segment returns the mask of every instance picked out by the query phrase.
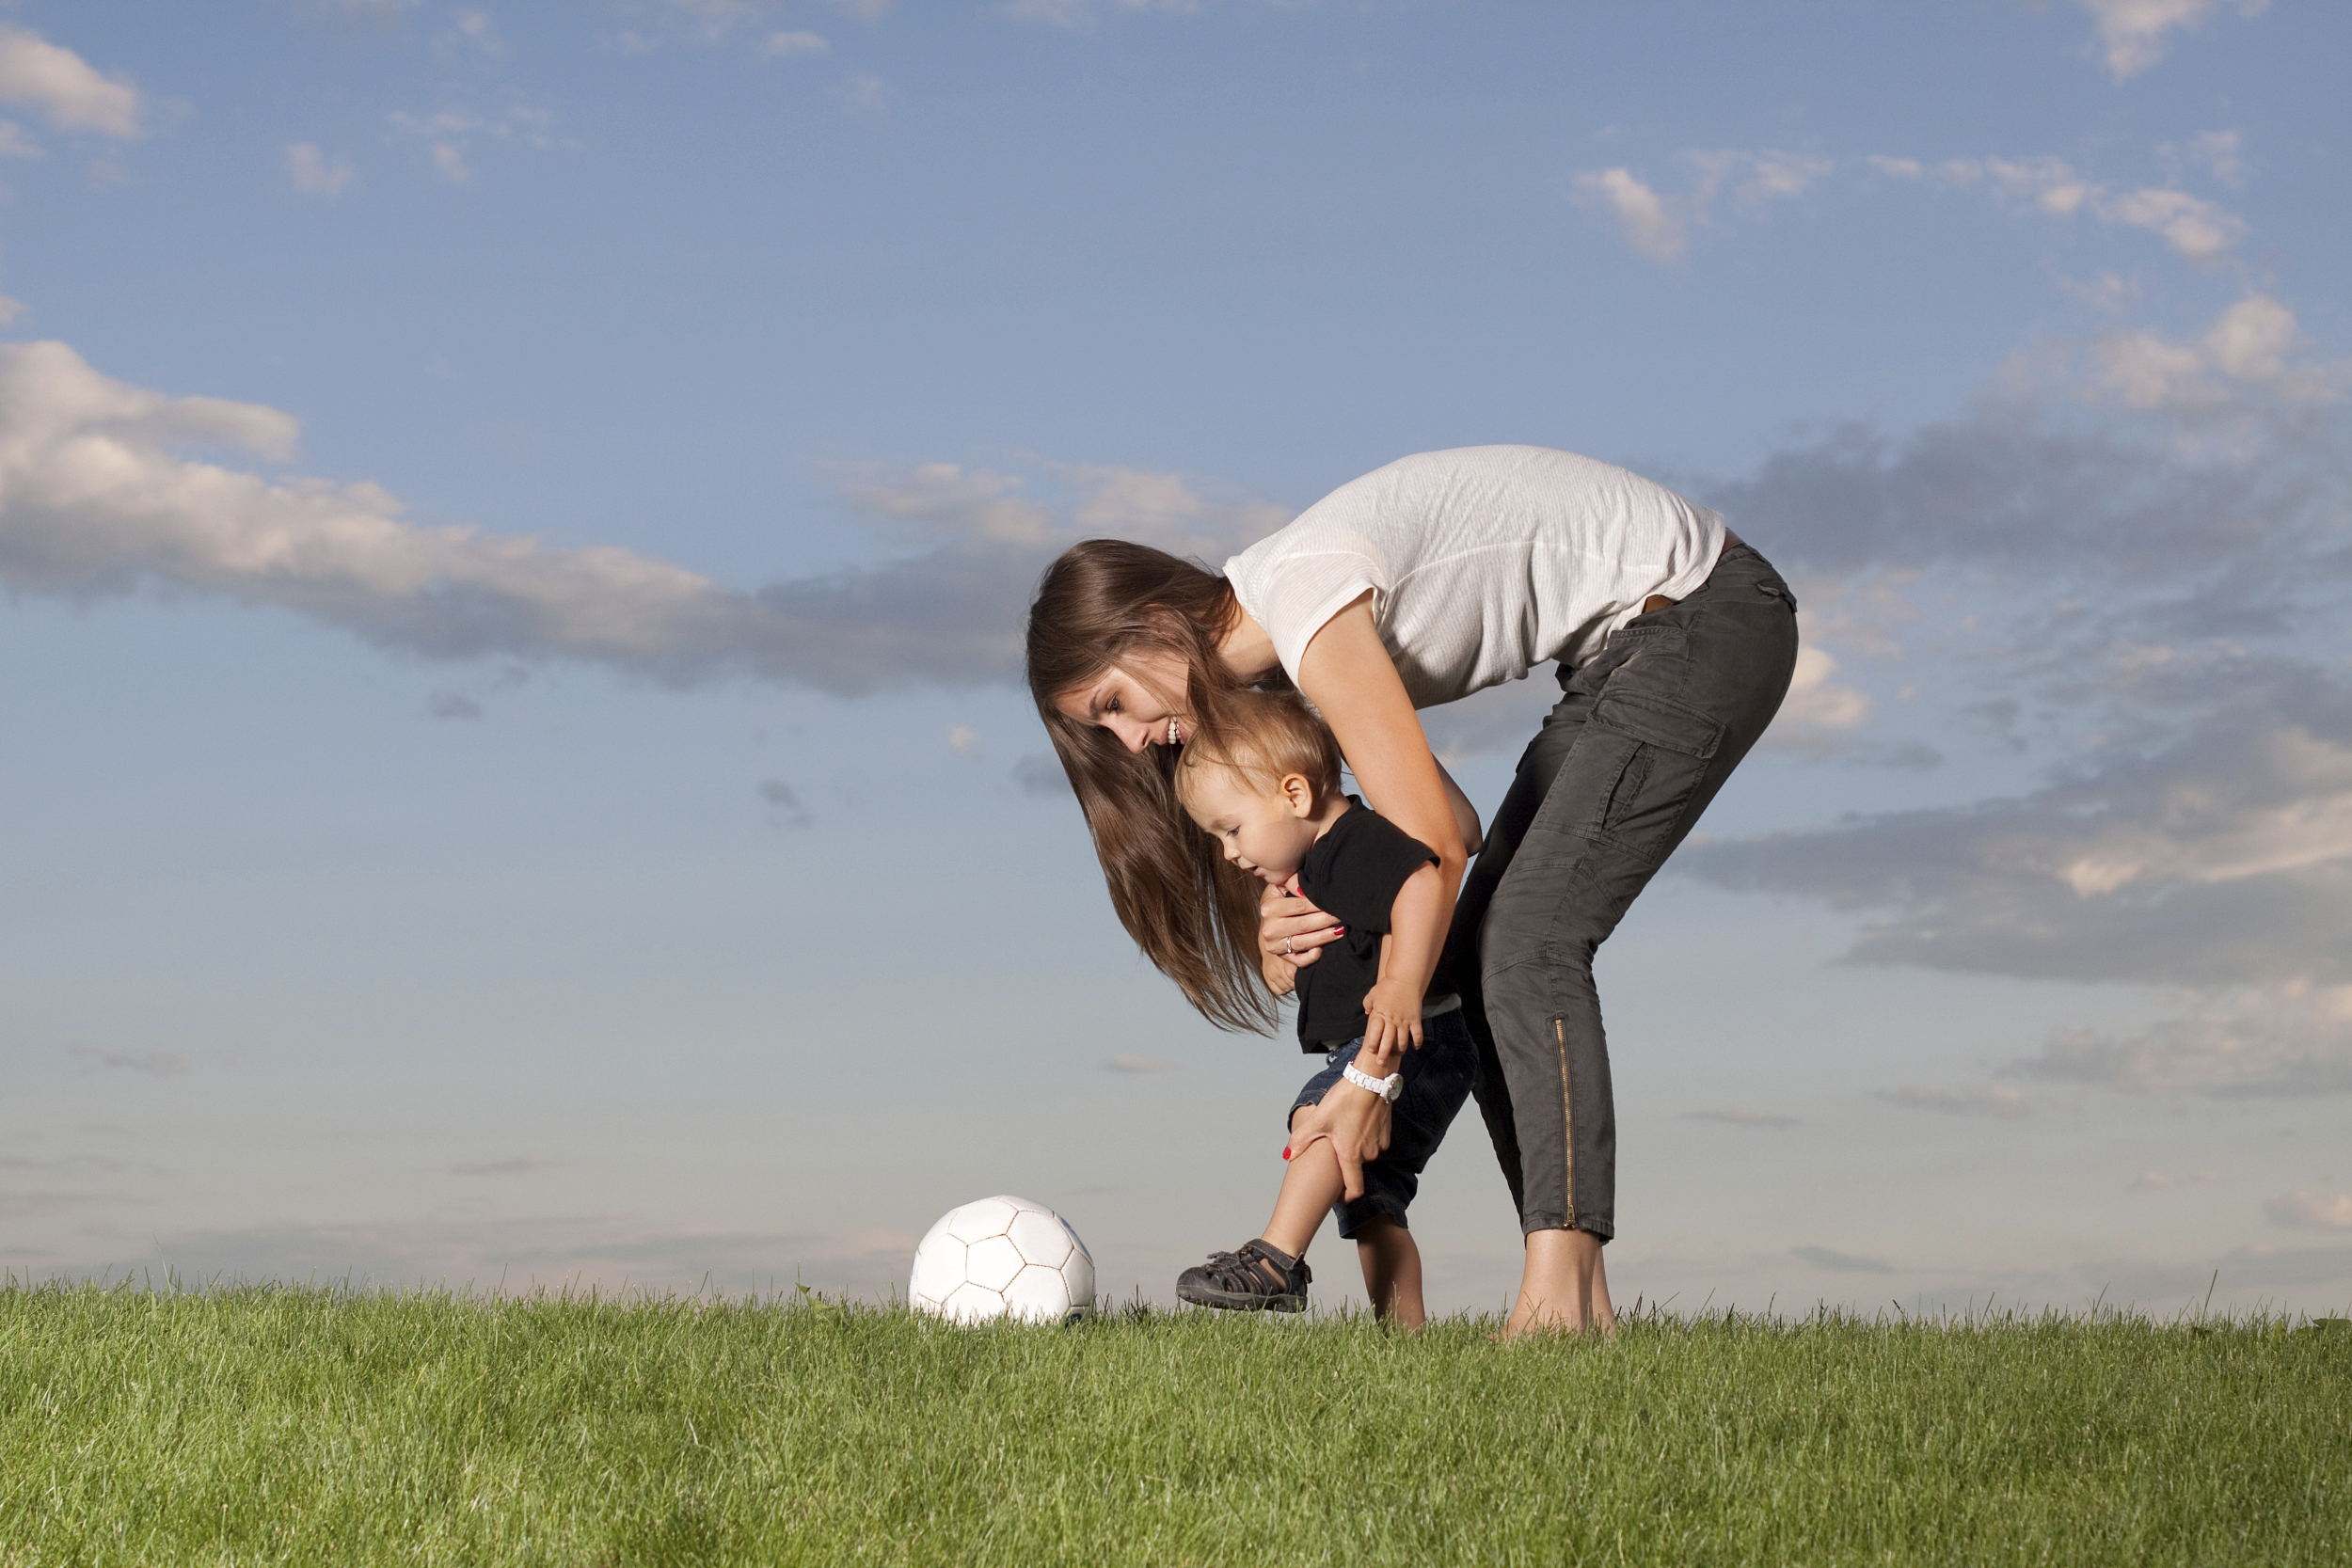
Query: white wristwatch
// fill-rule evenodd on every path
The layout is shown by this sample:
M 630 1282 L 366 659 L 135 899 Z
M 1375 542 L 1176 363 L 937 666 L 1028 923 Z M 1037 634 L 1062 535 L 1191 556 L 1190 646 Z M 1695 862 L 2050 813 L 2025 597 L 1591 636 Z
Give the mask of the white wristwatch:
M 1400 1098 L 1403 1091 L 1403 1077 L 1401 1071 L 1393 1072 L 1384 1078 L 1375 1078 L 1358 1069 L 1352 1063 L 1343 1066 L 1343 1076 L 1346 1081 L 1379 1096 L 1384 1100 L 1392 1103 Z

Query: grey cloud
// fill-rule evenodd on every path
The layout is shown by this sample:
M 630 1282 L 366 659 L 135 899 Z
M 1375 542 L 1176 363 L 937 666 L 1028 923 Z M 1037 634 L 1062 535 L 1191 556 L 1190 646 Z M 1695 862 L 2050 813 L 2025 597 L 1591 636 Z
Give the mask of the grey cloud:
M 1821 1246 L 1806 1245 L 1791 1248 L 1791 1255 L 1803 1261 L 1828 1272 L 1846 1273 L 1888 1274 L 1895 1272 L 1892 1264 L 1878 1258 L 1848 1253 Z
M 2006 1302 L 2023 1305 L 2040 1302 L 2079 1309 L 2096 1299 L 2106 1307 L 2126 1310 L 2162 1304 L 2159 1310 L 2197 1307 L 2211 1289 L 2221 1301 L 2248 1291 L 2312 1289 L 2352 1279 L 2352 1247 L 2290 1248 L 2243 1244 L 2217 1254 L 2172 1259 L 2091 1254 L 2038 1266 L 1980 1269 L 1921 1291 L 1913 1298 L 1926 1305 L 1982 1306 L 1988 1291 Z
M 428 696 L 427 714 L 436 720 L 480 720 L 484 714 L 483 706 L 472 698 L 453 690 L 438 690 Z
M 19 1190 L 0 1185 L 0 1214 L 22 1219 L 38 1219 L 62 1213 L 103 1208 L 151 1204 L 155 1200 L 138 1194 L 114 1190 L 56 1189 Z
M 1906 1085 L 1878 1094 L 1881 1100 L 1908 1108 L 1955 1116 L 2014 1119 L 2029 1116 L 2032 1110 L 2025 1097 L 2016 1090 L 1998 1086 L 1977 1088 L 1949 1088 Z
M 184 1282 L 278 1280 L 323 1285 L 349 1282 L 356 1289 L 411 1289 L 420 1284 L 517 1292 L 533 1288 L 640 1286 L 649 1290 L 692 1291 L 707 1279 L 710 1291 L 727 1295 L 787 1290 L 803 1269 L 856 1280 L 861 1289 L 882 1290 L 896 1280 L 916 1240 L 892 1232 L 839 1235 L 802 1231 L 679 1232 L 613 1216 L 548 1216 L 488 1220 L 422 1220 L 319 1225 L 285 1224 L 182 1232 L 157 1237 L 147 1253 L 77 1267 L 76 1277 L 115 1273 L 176 1275 Z
M 2001 696 L 1963 705 L 1959 710 L 1960 716 L 2011 752 L 2026 751 L 2026 743 L 2020 732 L 2022 704 L 2014 696 Z
M 2255 1245 L 2235 1248 L 2222 1257 L 2219 1265 L 2223 1282 L 2239 1286 L 2289 1288 L 2326 1285 L 2352 1281 L 2352 1247 L 2288 1248 Z
M 563 1162 L 529 1157 L 510 1157 L 496 1159 L 451 1163 L 445 1168 L 450 1174 L 465 1176 L 499 1176 L 529 1174 L 560 1167 Z
M 1779 1131 L 1791 1129 L 1804 1125 L 1803 1118 L 1785 1114 L 1740 1108 L 1686 1111 L 1680 1114 L 1683 1119 L 1709 1122 L 1746 1128 Z
M 1120 1053 L 1111 1057 L 1104 1064 L 1105 1070 L 1127 1075 L 1155 1075 L 1178 1070 L 1180 1064 L 1162 1058 L 1137 1053 Z
M 406 521 L 397 499 L 373 483 L 342 484 L 192 461 L 190 447 L 282 463 L 296 447 L 296 421 L 275 409 L 211 398 L 165 396 L 103 376 L 63 342 L 0 343 L 0 587 L 88 602 L 151 586 L 286 609 L 376 643 L 438 658 L 574 659 L 608 665 L 675 686 L 742 674 L 850 696 L 910 683 L 966 687 L 1014 679 L 1026 596 L 1056 546 L 957 538 L 918 557 L 742 593 L 622 547 L 555 548 L 528 538 Z
M 1042 798 L 1070 798 L 1072 793 L 1068 779 L 1057 758 L 1051 752 L 1023 755 L 1011 768 L 1011 777 L 1023 794 Z
M 2268 1199 L 2263 1208 L 2265 1214 L 2272 1222 L 2288 1227 L 2326 1231 L 2352 1231 L 2352 1193 L 2298 1190 Z
M 740 591 L 623 547 L 552 547 L 529 537 L 413 522 L 381 486 L 273 473 L 297 448 L 298 423 L 277 409 L 211 398 L 167 396 L 103 375 L 64 342 L 0 343 L 0 587 L 87 602 L 157 588 L 283 609 L 383 646 L 440 659 L 580 660 L 678 687 L 743 676 L 851 697 L 916 685 L 963 689 L 1018 680 L 1022 625 L 1038 578 L 1058 550 L 1089 533 L 1117 533 L 1216 562 L 1288 518 L 1287 510 L 1255 498 L 1221 494 L 1175 474 L 1039 460 L 1016 475 L 930 463 L 895 471 L 866 466 L 843 476 L 846 500 L 879 528 L 918 531 L 919 549 L 884 562 Z M 192 462 L 188 449 L 251 460 L 243 467 Z
M 129 1052 L 82 1044 L 68 1047 L 68 1053 L 101 1069 L 126 1071 L 151 1077 L 165 1078 L 183 1076 L 190 1070 L 191 1061 L 184 1053 L 167 1051 Z
M 793 829 L 810 827 L 815 820 L 797 791 L 785 780 L 771 778 L 760 782 L 757 787 L 758 796 L 769 807 L 768 819 L 771 825 Z
M 2352 972 L 2352 684 L 2306 660 L 2243 658 L 2228 680 L 2192 679 L 2196 699 L 2177 692 L 2164 731 L 2089 745 L 2031 793 L 1957 805 L 1845 817 L 1827 827 L 1684 846 L 1676 858 L 1682 872 L 1724 887 L 1816 897 L 1838 910 L 1879 911 L 1844 960 L 2035 977 L 2204 986 L 2269 982 L 2345 983 Z
M 1844 574 L 1885 566 L 1985 569 L 2020 582 L 2093 585 L 2101 595 L 2168 598 L 2202 630 L 2229 625 L 2275 629 L 2281 602 L 2296 603 L 2318 576 L 2343 577 L 2337 529 L 2345 492 L 2331 437 L 2305 427 L 2315 414 L 2280 412 L 2242 458 L 2187 461 L 2171 450 L 2167 420 L 2090 429 L 2024 402 L 1987 403 L 1963 419 L 1931 423 L 1900 437 L 1851 422 L 1771 455 L 1748 476 L 1709 484 L 1701 492 L 1785 568 Z
M 46 1156 L 0 1155 L 0 1173 L 14 1172 L 38 1176 L 84 1171 L 109 1174 L 161 1173 L 165 1168 L 151 1162 L 134 1162 L 114 1157 L 76 1153 Z
M 2309 993 L 2259 988 L 2242 995 L 2226 991 L 2202 1000 L 2192 1011 L 2132 1031 L 2062 1030 L 2038 1053 L 2013 1062 L 2008 1070 L 2020 1076 L 2140 1093 L 2182 1093 L 2221 1098 L 2284 1097 L 2352 1093 L 2352 1008 L 2333 1010 L 2313 1004 Z
M 1776 728 L 1768 730 L 1758 747 L 1797 755 L 1815 761 L 1847 767 L 1869 767 L 1914 772 L 1929 771 L 1946 765 L 1947 755 L 1932 744 L 1915 739 L 1888 739 L 1821 731 L 1784 734 Z

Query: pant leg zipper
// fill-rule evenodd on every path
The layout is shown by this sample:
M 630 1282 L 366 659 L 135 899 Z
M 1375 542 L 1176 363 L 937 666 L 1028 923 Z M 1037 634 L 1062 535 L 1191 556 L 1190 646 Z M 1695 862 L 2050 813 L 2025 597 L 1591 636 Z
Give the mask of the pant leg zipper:
M 1575 1225 L 1573 1118 L 1570 1072 L 1565 1051 L 1563 1017 L 1554 1016 L 1555 1046 L 1560 1078 L 1564 1128 L 1564 1148 L 1565 1167 L 1565 1215 L 1567 1227 L 1573 1229 Z

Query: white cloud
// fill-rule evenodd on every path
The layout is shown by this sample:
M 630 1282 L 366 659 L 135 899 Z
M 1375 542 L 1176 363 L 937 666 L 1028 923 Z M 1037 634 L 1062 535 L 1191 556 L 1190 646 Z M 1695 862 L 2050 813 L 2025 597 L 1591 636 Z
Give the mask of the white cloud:
M 1080 29 L 1094 23 L 1098 9 L 1097 0 L 1005 0 L 998 9 L 1009 19 Z M 1200 0 L 1109 0 L 1109 9 L 1129 14 L 1151 12 L 1182 15 L 1197 14 L 1201 8 Z M 850 0 L 853 3 L 870 4 L 872 0 Z
M 2265 1205 L 2265 1213 L 2275 1223 L 2288 1227 L 2329 1231 L 2352 1231 L 2352 1193 L 2333 1193 L 2307 1190 L 2299 1190 L 2268 1199 Z
M 139 91 L 128 81 L 103 76 L 78 55 L 21 27 L 0 24 L 0 102 L 27 104 L 62 131 L 88 131 L 124 140 L 139 136 L 142 106 Z
M 971 758 L 977 756 L 982 750 L 979 733 L 970 724 L 959 722 L 948 727 L 946 737 L 949 751 L 959 757 Z
M 284 165 L 292 188 L 305 195 L 333 197 L 341 194 L 351 182 L 355 170 L 347 160 L 329 158 L 316 143 L 302 142 L 289 145 L 284 149 Z
M 881 113 L 888 107 L 892 94 L 887 85 L 879 75 L 869 72 L 855 72 L 843 82 L 840 90 L 843 102 L 852 111 L 862 113 Z
M 1962 1089 L 1906 1085 L 1881 1093 L 1879 1098 L 1898 1105 L 1952 1116 L 2015 1119 L 2030 1115 L 2030 1104 L 2020 1091 L 2004 1085 Z
M 0 326 L 5 326 L 12 323 L 24 313 L 25 308 L 21 301 L 5 294 L 0 294 Z
M 1685 157 L 1699 172 L 1691 201 L 1692 215 L 1702 220 L 1717 196 L 1727 190 L 1740 199 L 1753 204 L 1799 195 L 1834 170 L 1836 163 L 1827 157 L 1776 150 L 1716 150 L 1685 153 Z
M 2247 233 L 2243 219 L 2209 201 L 2176 188 L 2151 186 L 2118 192 L 2082 174 L 2062 159 L 2050 156 L 1950 157 L 1931 166 L 1910 156 L 1870 154 L 1849 166 L 1828 156 L 1770 150 L 1720 150 L 1685 152 L 1682 157 L 1695 171 L 1689 189 L 1680 195 L 1664 194 L 1624 167 L 1584 171 L 1575 177 L 1574 191 L 1581 203 L 1603 207 L 1615 215 L 1629 245 L 1656 261 L 1673 261 L 1685 252 L 1692 230 L 1708 224 L 1719 197 L 1728 193 L 1748 208 L 1802 196 L 1843 168 L 1866 168 L 1906 182 L 1930 179 L 1953 188 L 1981 190 L 2005 202 L 2064 220 L 2084 214 L 2102 223 L 2141 229 L 2159 235 L 2178 253 L 2194 261 L 2208 263 L 2237 245 Z
M 1808 642 L 1800 646 L 1788 690 L 1770 733 L 1779 733 L 1784 725 L 1796 729 L 1846 731 L 1857 728 L 1867 721 L 1871 708 L 1870 699 L 1859 689 L 1836 684 L 1830 679 L 1837 661 L 1824 650 Z
M 1571 185 L 1579 204 L 1600 207 L 1614 215 L 1629 245 L 1654 260 L 1670 262 L 1685 253 L 1692 230 L 1706 225 L 1717 199 L 1726 193 L 1749 208 L 1802 194 L 1836 168 L 1835 161 L 1822 156 L 1772 150 L 1711 150 L 1685 152 L 1681 159 L 1693 170 L 1690 190 L 1677 197 L 1664 196 L 1624 166 L 1579 172 Z
M 419 0 L 302 0 L 307 8 L 317 13 L 351 21 L 379 23 L 396 21 L 417 7 Z
M 2093 18 L 2106 70 L 2116 80 L 2127 79 L 2152 66 L 2163 56 L 2170 33 L 2201 26 L 2217 8 L 2217 0 L 2079 0 Z M 2237 0 L 2235 8 L 2243 16 L 2255 16 L 2265 8 L 2267 0 Z
M 1070 521 L 1074 537 L 1114 535 L 1149 543 L 1172 553 L 1196 556 L 1220 566 L 1223 555 L 1232 553 L 1289 522 L 1295 514 L 1287 507 L 1249 498 L 1212 498 L 1179 474 L 1114 465 L 1048 463 L 1048 472 L 1079 490 Z
M 740 26 L 754 23 L 773 8 L 773 0 L 669 0 L 670 9 L 707 36 L 715 40 L 732 32 Z
M 448 49 L 491 57 L 502 55 L 505 52 L 505 45 L 489 12 L 476 8 L 462 8 L 453 13 L 449 27 L 442 36 L 442 42 Z
M 840 491 L 858 510 L 872 517 L 928 523 L 988 539 L 1026 544 L 1043 542 L 1057 531 L 1053 515 L 1045 506 L 1022 493 L 1026 482 L 1020 476 L 946 462 L 928 462 L 895 470 L 876 465 L 840 465 L 834 469 Z
M 22 126 L 13 121 L 0 120 L 0 157 L 28 159 L 44 156 L 44 150 L 30 138 Z
M 2243 186 L 2246 171 L 2243 133 L 2235 129 L 2218 129 L 2201 133 L 2183 143 L 2160 143 L 2156 152 L 2175 177 L 2191 170 L 2205 173 L 2220 183 L 2233 188 Z
M 2145 187 L 2123 193 L 2092 192 L 2095 214 L 2105 221 L 2140 228 L 2157 233 L 2180 254 L 2192 261 L 2207 261 L 2234 247 L 2243 237 L 2247 228 L 2241 219 L 2212 203 L 2185 192 L 2164 187 Z
M 2103 272 L 2089 279 L 2059 277 L 2059 286 L 2067 293 L 2098 310 L 2113 313 L 2137 303 L 2142 291 L 2136 279 L 2110 271 Z
M 0 580 L 19 589 L 97 595 L 149 580 L 294 609 L 392 642 L 453 648 L 472 641 L 628 661 L 659 657 L 683 619 L 708 613 L 718 593 L 706 578 L 612 547 L 551 549 L 531 540 L 405 523 L 397 500 L 374 484 L 265 478 L 182 455 L 192 443 L 282 461 L 294 455 L 299 428 L 289 414 L 213 397 L 167 397 L 102 376 L 65 343 L 0 344 Z
M 558 134 L 551 110 L 517 103 L 492 116 L 450 107 L 428 115 L 396 110 L 388 117 L 396 133 L 424 142 L 435 171 L 452 183 L 465 183 L 472 178 L 476 150 L 485 147 L 516 147 L 541 151 L 576 148 L 580 144 Z
M 1217 561 L 1290 521 L 1292 510 L 1252 498 L 1213 497 L 1181 475 L 1122 466 L 1035 459 L 1035 476 L 938 461 L 898 467 L 876 464 L 835 464 L 829 470 L 838 490 L 857 512 L 880 521 L 922 523 L 939 535 L 1024 545 L 1067 544 L 1084 537 L 1108 535 L 1136 540 L 1169 551 Z M 1032 491 L 1037 481 L 1053 490 L 1052 505 Z
M 1661 197 L 1624 166 L 1577 174 L 1573 186 L 1580 201 L 1600 204 L 1614 215 L 1629 245 L 1654 260 L 1666 261 L 1677 259 L 1688 245 L 1684 223 L 1670 212 Z
M 2313 363 L 2297 356 L 2305 345 L 2295 312 L 2272 296 L 2254 293 L 2227 307 L 2197 340 L 2183 342 L 2148 330 L 2109 334 L 2091 345 L 2087 390 L 2092 397 L 2140 409 L 2195 413 L 2223 408 L 2257 392 L 2288 403 L 2325 403 L 2342 396 L 2346 379 L 2345 365 Z
M 705 45 L 730 45 L 752 29 L 764 29 L 758 46 L 764 54 L 780 56 L 827 52 L 831 45 L 820 34 L 803 27 L 783 25 L 792 9 L 777 0 L 665 0 L 649 31 L 633 29 L 618 35 L 617 41 L 626 53 L 644 53 L 660 48 L 666 39 L 683 37 Z M 852 22 L 870 24 L 881 20 L 892 10 L 894 0 L 832 0 L 833 9 Z
M 2058 218 L 2087 213 L 2100 222 L 2141 229 L 2159 235 L 2178 253 L 2193 261 L 2208 262 L 2238 245 L 2247 230 L 2242 219 L 2213 203 L 2176 188 L 2149 186 L 2118 192 L 2084 176 L 2064 160 L 2046 156 L 2017 158 L 1996 157 L 1946 159 L 1933 171 L 1941 182 L 1956 188 L 1983 187 L 2007 200 Z

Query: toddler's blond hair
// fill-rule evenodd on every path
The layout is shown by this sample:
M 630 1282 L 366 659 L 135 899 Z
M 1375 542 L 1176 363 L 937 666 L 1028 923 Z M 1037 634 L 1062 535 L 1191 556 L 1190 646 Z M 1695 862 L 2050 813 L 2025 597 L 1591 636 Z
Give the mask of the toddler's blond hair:
M 1179 803 L 1186 801 L 1203 768 L 1218 767 L 1238 777 L 1246 786 L 1269 793 L 1283 776 L 1297 773 L 1307 778 L 1316 790 L 1319 802 L 1340 789 L 1342 758 L 1335 737 L 1295 692 L 1246 689 L 1230 697 L 1229 721 L 1216 736 L 1188 738 L 1183 746 L 1174 780 Z

